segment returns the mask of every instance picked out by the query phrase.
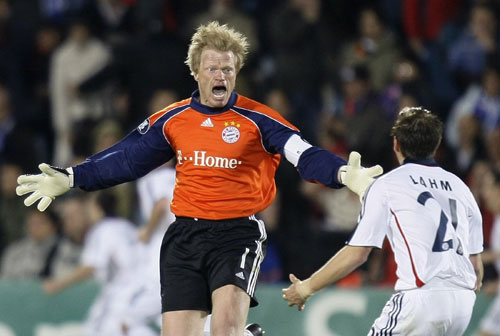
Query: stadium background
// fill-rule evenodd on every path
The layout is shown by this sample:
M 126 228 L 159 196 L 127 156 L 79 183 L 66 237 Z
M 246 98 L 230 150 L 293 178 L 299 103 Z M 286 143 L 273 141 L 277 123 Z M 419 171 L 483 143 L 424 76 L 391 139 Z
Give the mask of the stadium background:
M 272 106 L 301 129 L 307 140 L 345 157 L 353 149 L 362 153 L 364 165 L 381 164 L 386 171 L 396 166 L 387 131 L 399 109 L 408 104 L 425 106 L 439 115 L 446 123 L 445 137 L 438 153 L 438 162 L 467 182 L 479 202 L 484 218 L 485 248 L 489 247 L 489 236 L 494 220 L 500 211 L 492 196 L 500 173 L 500 67 L 499 2 L 479 0 L 217 0 L 210 1 L 180 0 L 0 0 L 0 249 L 3 257 L 8 247 L 23 239 L 32 239 L 27 229 L 30 213 L 15 194 L 15 179 L 18 174 L 37 171 L 37 163 L 48 162 L 62 166 L 71 165 L 116 141 L 135 127 L 148 115 L 174 100 L 186 97 L 197 87 L 184 64 L 189 38 L 199 23 L 217 19 L 239 29 L 249 37 L 251 45 L 248 61 L 238 78 L 237 91 Z M 354 228 L 359 204 L 349 191 L 334 191 L 302 182 L 292 166 L 285 163 L 280 166 L 277 176 L 279 194 L 275 203 L 261 215 L 265 220 L 269 235 L 269 249 L 260 280 L 261 306 L 250 314 L 271 330 L 275 325 L 286 326 L 285 320 L 308 322 L 284 305 L 278 311 L 276 295 L 291 271 L 299 277 L 308 276 L 342 246 Z M 19 313 L 17 324 L 24 325 L 29 300 L 45 313 L 53 300 L 78 307 L 84 312 L 95 289 L 92 283 L 56 298 L 45 297 L 38 287 L 43 278 L 58 275 L 39 271 L 17 273 L 2 262 L 0 270 L 0 324 L 5 311 Z M 365 266 L 331 289 L 380 297 L 367 309 L 361 324 L 347 318 L 331 319 L 328 325 L 340 335 L 350 335 L 348 329 L 370 322 L 378 313 L 394 282 L 394 266 L 388 248 L 375 252 Z M 141 222 L 134 182 L 114 189 L 120 200 L 120 214 L 140 226 Z M 491 264 L 487 266 L 485 293 L 481 294 L 471 327 L 475 327 L 495 292 L 497 275 Z M 63 199 L 53 204 L 53 219 L 58 232 L 77 246 L 81 243 L 81 232 L 68 232 Z M 16 268 L 46 269 L 47 257 L 38 265 L 30 258 L 18 260 Z

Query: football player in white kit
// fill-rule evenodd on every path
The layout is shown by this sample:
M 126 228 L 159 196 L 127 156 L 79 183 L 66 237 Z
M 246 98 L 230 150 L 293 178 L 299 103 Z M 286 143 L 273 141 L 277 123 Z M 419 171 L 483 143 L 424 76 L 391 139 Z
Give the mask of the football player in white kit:
M 301 281 L 290 273 L 291 286 L 283 291 L 283 298 L 288 301 L 289 306 L 297 305 L 299 310 L 304 309 L 306 301 L 312 294 L 347 275 L 366 261 L 373 247 L 381 248 L 385 237 L 389 240 L 395 256 L 398 280 L 395 285 L 396 292 L 387 303 L 380 316 L 375 321 L 368 335 L 441 335 L 458 336 L 464 333 L 470 320 L 476 296 L 475 291 L 480 289 L 483 269 L 480 254 L 483 250 L 482 217 L 474 198 L 468 187 L 459 178 L 439 167 L 433 158 L 442 138 L 442 123 L 437 117 L 425 109 L 414 107 L 401 110 L 392 130 L 393 148 L 400 166 L 376 180 L 365 193 L 358 225 L 349 243 L 308 279 Z
M 137 189 L 141 215 L 143 224 L 138 231 L 141 260 L 137 273 L 142 275 L 135 278 L 128 289 L 130 300 L 125 311 L 123 324 L 124 334 L 128 336 L 152 336 L 160 334 L 155 331 L 155 326 L 161 327 L 161 319 L 160 281 L 159 264 L 161 243 L 164 235 L 171 223 L 175 220 L 175 216 L 170 210 L 170 203 L 172 199 L 176 173 L 174 168 L 169 164 L 160 167 L 137 181 Z M 205 334 L 209 336 L 210 324 L 210 318 L 207 318 L 205 326 Z
M 115 216 L 116 199 L 111 192 L 104 191 L 92 196 L 88 203 L 88 211 L 92 224 L 86 234 L 79 268 L 64 278 L 47 280 L 42 287 L 49 294 L 54 294 L 91 277 L 95 278 L 100 284 L 100 291 L 91 306 L 83 327 L 82 336 L 112 336 L 121 335 L 121 319 L 128 300 L 123 290 L 133 279 L 137 275 L 133 272 L 137 266 L 136 228 L 129 220 Z
M 170 167 L 162 166 L 137 181 L 137 189 L 141 218 L 141 225 L 138 232 L 140 258 L 139 267 L 136 272 L 142 276 L 137 276 L 127 289 L 130 294 L 130 300 L 123 315 L 123 331 L 126 336 L 154 336 L 160 333 L 155 331 L 155 327 L 160 328 L 161 324 L 161 309 L 160 292 L 159 259 L 162 238 L 168 227 L 175 219 L 174 215 L 170 212 L 170 204 L 175 183 L 175 169 Z

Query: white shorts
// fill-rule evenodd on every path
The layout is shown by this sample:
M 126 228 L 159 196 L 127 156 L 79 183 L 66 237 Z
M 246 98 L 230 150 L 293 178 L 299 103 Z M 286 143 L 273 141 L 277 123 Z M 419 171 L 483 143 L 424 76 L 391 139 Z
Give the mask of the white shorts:
M 419 336 L 458 336 L 463 335 L 469 323 L 476 297 L 475 293 L 471 290 L 462 289 L 418 289 L 399 292 L 393 295 L 384 307 L 380 317 L 376 319 L 368 335 L 371 336 L 392 335 Z
M 490 305 L 487 312 L 480 322 L 480 330 L 489 334 L 494 335 L 500 335 L 500 292 L 494 300 Z
M 83 334 L 86 336 L 93 336 L 97 335 L 102 336 L 107 336 L 122 335 L 122 319 L 125 308 L 128 301 L 127 293 L 122 293 L 119 289 L 107 287 L 103 287 L 91 306 L 87 318 L 84 324 L 84 330 Z

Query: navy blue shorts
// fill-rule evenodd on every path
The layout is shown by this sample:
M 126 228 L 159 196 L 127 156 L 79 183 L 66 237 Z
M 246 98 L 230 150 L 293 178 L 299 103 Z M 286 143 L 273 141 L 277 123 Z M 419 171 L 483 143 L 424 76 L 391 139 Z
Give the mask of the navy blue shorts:
M 208 220 L 178 217 L 165 234 L 162 244 L 160 258 L 161 295 L 162 301 L 162 312 L 182 310 L 199 310 L 211 312 L 212 308 L 211 294 L 215 290 L 225 285 L 231 284 L 242 288 L 251 298 L 251 307 L 258 305 L 254 295 L 261 263 L 265 255 L 267 234 L 263 222 L 252 216 L 242 218 L 219 220 Z

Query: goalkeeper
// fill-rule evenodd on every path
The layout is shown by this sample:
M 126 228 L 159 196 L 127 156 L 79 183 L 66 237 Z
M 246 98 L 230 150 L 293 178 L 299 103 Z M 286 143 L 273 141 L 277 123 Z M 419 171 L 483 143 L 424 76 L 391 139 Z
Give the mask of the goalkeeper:
M 302 178 L 334 188 L 348 187 L 361 197 L 376 175 L 383 173 L 380 166 L 361 169 L 359 153 L 351 153 L 349 163 L 327 151 L 311 145 L 302 139 L 300 131 L 271 108 L 234 92 L 237 74 L 243 65 L 248 47 L 246 37 L 227 26 L 212 22 L 198 28 L 192 38 L 186 61 L 198 87 L 191 97 L 168 106 L 152 115 L 121 141 L 107 149 L 88 158 L 81 164 L 63 169 L 40 164 L 41 175 L 21 175 L 18 180 L 17 195 L 31 194 L 24 200 L 27 207 L 39 200 L 38 209 L 44 211 L 53 199 L 74 187 L 89 191 L 101 189 L 138 179 L 169 160 L 176 158 L 176 183 L 170 209 L 177 217 L 166 233 L 161 247 L 160 266 L 163 335 L 200 335 L 208 313 L 212 313 L 211 333 L 218 335 L 243 335 L 249 307 L 258 305 L 254 295 L 260 266 L 265 254 L 266 238 L 264 223 L 253 215 L 270 205 L 276 194 L 274 175 L 282 156 L 296 167 Z

